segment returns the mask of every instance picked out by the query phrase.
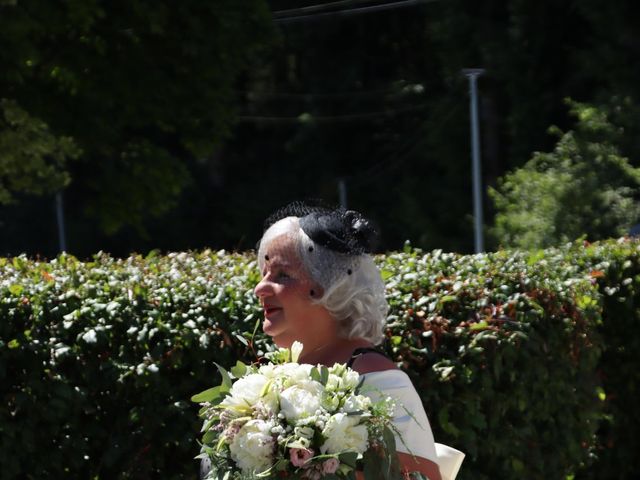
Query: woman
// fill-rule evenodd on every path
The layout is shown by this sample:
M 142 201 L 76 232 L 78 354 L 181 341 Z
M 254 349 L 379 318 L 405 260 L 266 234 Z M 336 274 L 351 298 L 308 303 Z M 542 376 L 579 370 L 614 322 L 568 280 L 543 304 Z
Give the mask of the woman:
M 402 435 L 396 441 L 401 468 L 424 473 L 431 480 L 441 480 L 433 436 L 420 399 L 407 375 L 398 369 L 394 363 L 373 348 L 383 339 L 383 329 L 388 308 L 384 293 L 384 284 L 369 252 L 375 232 L 370 223 L 357 212 L 310 207 L 303 204 L 294 204 L 278 212 L 267 223 L 267 228 L 259 244 L 258 259 L 263 278 L 254 289 L 264 310 L 263 329 L 279 347 L 290 347 L 295 340 L 305 345 L 299 361 L 303 363 L 331 365 L 337 362 L 346 363 L 365 377 L 365 383 L 399 400 L 403 407 L 393 421 Z M 413 414 L 406 414 L 404 408 Z

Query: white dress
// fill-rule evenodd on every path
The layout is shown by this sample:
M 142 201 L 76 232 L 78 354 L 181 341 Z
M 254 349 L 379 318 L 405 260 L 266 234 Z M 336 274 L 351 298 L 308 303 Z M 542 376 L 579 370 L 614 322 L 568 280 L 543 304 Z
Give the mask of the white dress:
M 401 439 L 396 433 L 396 447 L 397 451 L 425 458 L 437 463 L 437 457 L 434 438 L 428 419 L 420 398 L 408 375 L 400 370 L 393 369 L 363 374 L 364 380 L 361 392 L 376 401 L 382 396 L 392 397 L 396 402 L 396 409 L 393 423 L 399 432 Z
M 397 404 L 393 423 L 401 435 L 395 435 L 397 451 L 411 454 L 428 459 L 438 464 L 441 475 L 443 480 L 455 480 L 465 456 L 463 452 L 442 444 L 436 443 L 425 411 L 421 400 L 410 379 L 406 373 L 400 370 L 394 369 L 364 374 L 364 382 L 361 393 L 368 395 L 374 401 L 379 400 L 381 396 L 388 396 L 394 398 Z

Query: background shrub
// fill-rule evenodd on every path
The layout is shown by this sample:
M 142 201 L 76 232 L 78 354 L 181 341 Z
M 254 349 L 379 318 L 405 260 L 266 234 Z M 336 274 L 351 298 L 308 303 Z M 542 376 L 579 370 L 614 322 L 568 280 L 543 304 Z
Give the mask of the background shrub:
M 2 261 L 1 351 L 0 372 L 2 395 L 0 448 L 3 478 L 60 478 L 67 475 L 77 478 L 193 478 L 196 468 L 193 458 L 198 451 L 195 439 L 200 426 L 190 396 L 215 381 L 213 360 L 227 365 L 245 353 L 245 346 L 232 336 L 253 329 L 256 303 L 246 286 L 255 281 L 255 273 L 248 257 L 210 252 L 201 254 L 177 254 L 164 257 L 113 259 L 102 253 L 86 264 L 66 255 L 47 263 L 17 258 Z
M 562 478 L 589 460 L 598 407 L 595 394 L 596 379 L 593 374 L 599 354 L 598 336 L 594 328 L 600 317 L 597 291 L 586 277 L 577 275 L 576 269 L 567 263 L 560 252 L 550 252 L 543 258 L 536 254 L 507 252 L 486 255 L 464 256 L 434 252 L 429 255 L 410 252 L 400 255 L 390 255 L 385 268 L 393 270 L 392 285 L 396 291 L 390 294 L 394 312 L 401 314 L 390 326 L 393 351 L 410 371 L 426 405 L 437 441 L 461 447 L 468 455 L 460 478 Z
M 601 395 L 605 403 L 597 439 L 596 450 L 597 462 L 581 473 L 580 478 L 598 479 L 615 478 L 635 478 L 640 470 L 640 459 L 636 452 L 640 451 L 640 417 L 637 413 L 637 400 L 640 395 L 640 335 L 637 330 L 640 323 L 640 243 L 621 240 L 617 242 L 597 243 L 581 249 L 571 249 L 568 261 L 575 264 L 582 270 L 590 272 L 591 277 L 597 282 L 601 297 L 603 317 L 599 327 L 603 340 L 602 355 L 598 370 L 602 388 Z
M 116 260 L 102 253 L 85 263 L 65 254 L 47 263 L 20 257 L 0 260 L 0 478 L 72 477 L 98 479 L 195 478 L 197 467 L 198 406 L 189 403 L 190 396 L 216 383 L 214 361 L 229 366 L 237 360 L 251 361 L 271 347 L 259 329 L 260 313 L 252 289 L 259 277 L 252 255 L 205 251 Z M 636 448 L 632 436 L 621 427 L 635 421 L 630 407 L 637 384 L 637 363 L 628 350 L 639 342 L 631 326 L 637 317 L 638 242 L 624 241 L 527 253 L 509 252 L 469 256 L 412 250 L 376 257 L 386 281 L 391 307 L 386 346 L 390 355 L 410 373 L 424 401 L 437 440 L 468 452 L 460 478 L 558 478 L 575 473 L 586 478 L 601 468 L 607 473 L 622 460 L 631 468 Z
M 577 121 L 574 129 L 565 132 L 553 126 L 548 131 L 559 138 L 551 152 L 535 152 L 529 162 L 499 178 L 497 189 L 490 188 L 489 193 L 496 207 L 495 227 L 492 234 L 502 247 L 526 248 L 542 248 L 559 245 L 582 236 L 591 241 L 625 235 L 640 218 L 640 170 L 634 162 L 622 154 L 619 146 L 624 143 L 625 129 L 613 123 L 609 118 L 617 116 L 609 109 L 567 100 L 571 114 Z M 613 108 L 614 112 L 627 110 L 627 101 Z

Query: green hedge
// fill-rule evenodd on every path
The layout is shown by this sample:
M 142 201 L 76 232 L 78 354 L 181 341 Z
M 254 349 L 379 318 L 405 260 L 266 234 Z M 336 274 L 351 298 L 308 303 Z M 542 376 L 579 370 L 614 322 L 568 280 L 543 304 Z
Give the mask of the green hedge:
M 597 243 L 582 249 L 576 248 L 570 250 L 567 261 L 575 265 L 581 271 L 586 271 L 597 282 L 603 314 L 601 323 L 598 328 L 603 339 L 602 354 L 598 371 L 605 401 L 602 419 L 598 433 L 595 452 L 597 460 L 590 468 L 581 472 L 580 478 L 595 479 L 635 479 L 640 469 L 640 418 L 637 412 L 637 403 L 640 396 L 640 300 L 640 241 L 621 240 L 616 242 Z
M 386 267 L 399 282 L 391 296 L 393 311 L 399 313 L 398 322 L 390 324 L 396 354 L 414 374 L 413 380 L 421 392 L 438 441 L 456 446 L 468 454 L 460 479 L 498 478 L 564 478 L 589 461 L 598 412 L 595 370 L 599 354 L 599 337 L 594 328 L 600 317 L 597 291 L 587 277 L 572 274 L 560 255 L 544 259 L 526 253 L 508 252 L 487 255 L 461 256 L 436 252 L 426 256 L 415 252 L 388 256 Z
M 637 469 L 638 440 L 632 438 L 637 422 L 631 404 L 638 387 L 638 362 L 633 355 L 640 336 L 632 327 L 639 314 L 637 295 L 640 280 L 637 242 L 625 241 L 529 253 L 511 252 L 469 256 L 411 250 L 377 257 L 386 281 L 391 308 L 387 347 L 390 354 L 410 373 L 423 398 L 437 439 L 463 449 L 468 455 L 459 478 L 562 478 L 573 473 L 578 478 L 623 478 Z M 189 403 L 190 396 L 216 383 L 214 361 L 229 366 L 239 358 L 247 362 L 271 347 L 259 330 L 259 308 L 252 290 L 259 276 L 252 256 L 207 251 L 116 260 L 100 253 L 90 262 L 81 262 L 66 254 L 46 263 L 19 257 L 0 261 L 0 478 L 195 478 L 197 467 L 198 406 Z

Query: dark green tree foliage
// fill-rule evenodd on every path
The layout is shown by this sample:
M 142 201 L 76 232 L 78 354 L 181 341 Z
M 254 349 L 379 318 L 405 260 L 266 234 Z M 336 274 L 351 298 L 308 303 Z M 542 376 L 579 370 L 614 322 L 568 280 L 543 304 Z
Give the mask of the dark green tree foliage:
M 632 0 L 626 0 L 605 3 L 597 0 L 587 0 L 570 3 L 572 11 L 589 25 L 590 35 L 582 40 L 586 48 L 571 52 L 575 57 L 576 73 L 586 81 L 589 88 L 593 90 L 592 99 L 604 103 L 614 94 L 635 97 L 637 109 L 638 91 L 638 80 L 640 73 L 637 24 L 640 17 L 640 4 Z
M 267 9 L 262 0 L 239 2 L 234 0 L 163 2 L 144 0 L 104 2 L 54 2 L 29 0 L 0 3 L 0 96 L 14 101 L 30 115 L 47 123 L 54 134 L 72 138 L 83 151 L 81 161 L 69 166 L 74 185 L 69 194 L 71 203 L 79 202 L 82 206 L 70 209 L 73 215 L 91 220 L 109 234 L 129 224 L 141 229 L 148 218 L 164 214 L 173 207 L 190 179 L 188 164 L 205 160 L 228 133 L 234 104 L 233 87 L 235 80 L 270 36 Z
M 398 9 L 382 14 L 370 14 L 281 25 L 282 42 L 267 69 L 248 82 L 247 87 L 253 94 L 246 99 L 247 112 L 235 132 L 235 140 L 227 144 L 223 155 L 244 159 L 268 185 L 283 185 L 278 189 L 270 189 L 263 194 L 264 201 L 273 208 L 295 198 L 321 196 L 337 203 L 340 178 L 346 183 L 348 205 L 372 212 L 383 228 L 384 244 L 399 246 L 409 237 L 421 244 L 438 245 L 447 239 L 463 250 L 468 226 L 464 218 L 469 203 L 466 152 L 464 162 L 443 162 L 434 144 L 455 136 L 455 145 L 465 144 L 468 134 L 466 118 L 460 126 L 454 120 L 467 113 L 464 82 L 456 100 L 441 108 L 436 101 L 444 87 L 434 60 L 434 49 L 425 26 L 426 15 L 433 11 L 428 5 L 413 9 Z M 225 190 L 254 190 L 254 185 L 234 174 L 240 167 L 227 171 Z M 440 231 L 439 222 L 452 217 L 463 219 L 454 223 L 455 233 Z M 255 216 L 257 224 L 266 211 L 263 204 Z M 285 2 L 271 2 L 274 9 L 287 8 Z M 256 212 L 256 206 L 244 204 L 242 211 Z M 440 208 L 445 201 L 448 209 Z
M 553 151 L 548 153 L 537 152 L 527 164 L 501 178 L 497 190 L 491 190 L 497 212 L 494 232 L 497 242 L 505 246 L 525 248 L 542 248 L 573 240 L 585 234 L 590 241 L 624 235 L 632 225 L 640 221 L 640 168 L 634 168 L 611 141 L 619 134 L 601 110 L 585 104 L 571 103 L 571 112 L 579 119 L 575 129 L 564 133 L 557 128 L 551 130 L 560 138 Z
M 70 182 L 69 175 L 65 168 L 68 161 L 77 158 L 80 153 L 72 139 L 65 137 L 55 137 L 45 123 L 31 116 L 12 100 L 0 99 L 0 204 L 15 202 L 15 193 L 26 193 L 41 194 L 60 190 Z
M 613 96 L 633 99 L 617 123 L 626 127 L 620 151 L 634 163 L 640 154 L 636 101 L 640 96 L 637 22 L 639 2 L 624 0 L 606 5 L 596 1 L 441 0 L 403 8 L 345 16 L 311 17 L 301 22 L 273 23 L 263 1 L 167 2 L 49 3 L 32 1 L 2 3 L 0 18 L 0 58 L 5 66 L 0 73 L 0 97 L 15 100 L 31 116 L 45 121 L 55 136 L 72 136 L 86 155 L 69 170 L 73 182 L 65 192 L 70 250 L 84 257 L 102 248 L 122 256 L 133 250 L 201 248 L 206 245 L 245 248 L 255 244 L 263 217 L 289 200 L 314 196 L 338 202 L 338 179 L 345 178 L 349 205 L 367 212 L 383 226 L 383 249 L 398 248 L 407 237 L 421 247 L 465 252 L 472 248 L 469 126 L 467 83 L 459 72 L 464 67 L 484 67 L 488 72 L 479 80 L 484 180 L 490 186 L 505 172 L 523 165 L 534 151 L 550 151 L 556 139 L 546 133 L 549 124 L 571 131 L 572 123 L 561 100 L 568 97 L 599 105 Z M 26 229 L 51 223 L 49 208 L 20 197 L 21 206 L 0 209 L 0 250 L 55 253 L 42 245 L 55 229 L 36 231 Z M 267 5 L 273 12 L 319 3 L 313 0 L 270 0 Z M 334 9 L 346 10 L 383 1 L 344 3 Z M 35 220 L 23 227 L 20 219 L 26 216 Z M 487 206 L 486 221 L 491 224 L 492 210 Z M 271 41 L 274 29 L 280 41 Z
M 350 205 L 371 212 L 383 227 L 384 246 L 394 249 L 407 238 L 425 248 L 442 247 L 448 250 L 470 250 L 472 238 L 468 95 L 466 79 L 460 74 L 464 67 L 485 67 L 488 73 L 479 79 L 481 110 L 484 180 L 490 185 L 507 170 L 522 165 L 533 152 L 551 149 L 555 139 L 546 132 L 551 122 L 569 130 L 573 121 L 566 113 L 563 97 L 598 98 L 614 91 L 613 85 L 600 82 L 599 66 L 583 64 L 593 46 L 592 31 L 597 28 L 602 45 L 613 46 L 618 40 L 616 32 L 599 27 L 594 4 L 589 13 L 569 2 L 476 2 L 463 0 L 429 3 L 415 8 L 281 24 L 282 42 L 265 69 L 248 81 L 247 112 L 221 156 L 254 164 L 264 184 L 284 183 L 285 188 L 266 190 L 261 211 L 304 196 L 324 196 L 337 201 L 338 180 L 345 177 Z M 226 171 L 224 190 L 255 191 L 252 181 L 235 179 L 239 166 Z M 272 1 L 273 11 L 294 7 L 306 2 Z M 255 204 L 250 199 L 241 211 L 260 222 Z M 628 48 L 616 58 L 621 71 L 626 72 L 622 58 L 632 55 Z M 631 25 L 633 19 L 614 15 L 613 21 Z M 368 112 L 383 112 L 378 116 L 357 115 Z M 629 13 L 635 8 L 627 2 Z

